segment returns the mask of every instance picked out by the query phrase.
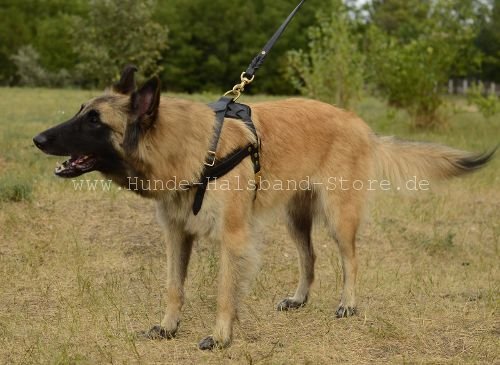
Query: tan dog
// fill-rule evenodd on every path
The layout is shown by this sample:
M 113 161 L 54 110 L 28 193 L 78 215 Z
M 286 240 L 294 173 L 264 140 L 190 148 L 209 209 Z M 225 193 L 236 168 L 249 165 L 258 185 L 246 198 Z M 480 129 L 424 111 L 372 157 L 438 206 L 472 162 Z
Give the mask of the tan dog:
M 339 247 L 343 265 L 344 285 L 336 317 L 346 317 L 356 312 L 355 287 L 357 267 L 355 244 L 356 234 L 370 190 L 389 188 L 389 182 L 381 180 L 388 176 L 399 188 L 409 178 L 430 180 L 448 178 L 476 170 L 487 162 L 493 154 L 477 155 L 434 144 L 402 142 L 386 137 L 378 138 L 367 125 L 354 114 L 318 101 L 298 99 L 252 104 L 253 119 L 262 143 L 261 158 L 262 178 L 256 182 L 251 162 L 248 157 L 232 171 L 209 186 L 201 211 L 196 217 L 191 211 L 196 188 L 187 185 L 199 181 L 214 125 L 214 112 L 204 104 L 172 98 L 160 98 L 159 79 L 153 78 L 136 92 L 133 67 L 127 67 L 117 84 L 104 95 L 86 102 L 72 119 L 35 137 L 35 144 L 48 154 L 71 156 L 55 173 L 60 176 L 73 177 L 97 169 L 120 185 L 156 201 L 159 220 L 166 230 L 168 270 L 166 313 L 160 325 L 152 328 L 147 334 L 151 338 L 172 338 L 176 333 L 184 300 L 183 288 L 194 238 L 208 236 L 220 242 L 220 268 L 217 305 L 217 317 L 214 332 L 199 343 L 202 350 L 229 345 L 240 299 L 255 269 L 259 252 L 257 247 L 259 223 L 282 211 L 288 216 L 288 227 L 299 253 L 300 280 L 294 295 L 277 304 L 280 310 L 298 308 L 305 304 L 314 276 L 315 257 L 311 240 L 311 227 L 316 217 L 323 218 Z M 227 118 L 216 155 L 220 159 L 255 138 L 240 121 Z

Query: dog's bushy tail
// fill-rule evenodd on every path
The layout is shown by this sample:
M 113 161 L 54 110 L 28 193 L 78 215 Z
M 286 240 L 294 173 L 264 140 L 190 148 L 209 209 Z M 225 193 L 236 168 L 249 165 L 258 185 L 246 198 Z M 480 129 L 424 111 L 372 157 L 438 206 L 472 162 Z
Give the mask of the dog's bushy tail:
M 393 137 L 377 137 L 376 141 L 375 160 L 378 176 L 387 179 L 396 184 L 400 184 L 407 180 L 415 177 L 419 180 L 435 181 L 442 180 L 476 171 L 488 163 L 492 158 L 497 148 L 489 152 L 476 154 L 433 143 L 412 142 L 397 139 Z

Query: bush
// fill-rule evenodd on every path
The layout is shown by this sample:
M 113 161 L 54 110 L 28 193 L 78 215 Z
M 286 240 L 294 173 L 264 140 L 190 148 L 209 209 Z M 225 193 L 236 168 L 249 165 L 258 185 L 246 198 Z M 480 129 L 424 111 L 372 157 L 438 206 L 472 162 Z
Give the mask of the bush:
M 420 21 L 412 39 L 398 38 L 380 30 L 377 26 L 370 27 L 367 38 L 369 46 L 370 74 L 372 80 L 381 94 L 388 99 L 389 104 L 407 110 L 411 116 L 415 127 L 424 128 L 439 126 L 445 119 L 439 113 L 439 109 L 443 102 L 442 97 L 444 87 L 450 75 L 468 72 L 466 68 L 477 63 L 477 55 L 472 46 L 472 40 L 477 32 L 476 26 L 472 20 L 475 16 L 464 9 L 455 11 L 453 7 L 454 1 L 439 0 L 433 3 L 425 18 Z
M 442 123 L 438 110 L 442 103 L 442 84 L 446 81 L 448 74 L 448 69 L 453 61 L 454 54 L 448 52 L 428 39 L 420 38 L 403 45 L 398 44 L 394 39 L 387 38 L 376 30 L 371 29 L 372 43 L 371 61 L 374 67 L 373 74 L 377 88 L 387 99 L 390 106 L 406 109 L 409 113 L 413 120 L 413 124 L 417 127 L 431 127 Z M 374 45 L 378 46 L 375 50 Z
M 19 79 L 19 84 L 23 86 L 46 86 L 48 77 L 46 70 L 43 69 L 39 63 L 39 59 L 40 57 L 37 51 L 30 45 L 19 48 L 16 54 L 11 56 L 11 59 L 14 63 L 17 69 L 17 75 Z
M 16 74 L 19 80 L 19 85 L 23 86 L 40 87 L 61 87 L 68 86 L 70 83 L 71 77 L 68 71 L 62 69 L 57 72 L 49 72 L 40 65 L 40 54 L 30 45 L 20 47 L 17 53 L 11 56 L 11 58 L 17 69 Z
M 500 108 L 499 98 L 493 94 L 486 95 L 483 84 L 481 82 L 471 85 L 468 91 L 467 96 L 468 104 L 476 106 L 485 118 L 490 118 L 498 112 Z
M 309 41 L 309 47 L 308 51 L 296 50 L 288 52 L 288 63 L 287 76 L 293 85 L 304 95 L 347 108 L 353 100 L 359 97 L 363 84 L 363 68 L 364 58 L 358 49 L 358 41 L 346 8 L 340 1 L 333 1 L 333 10 L 330 14 L 318 13 L 317 17 L 318 25 L 308 29 Z

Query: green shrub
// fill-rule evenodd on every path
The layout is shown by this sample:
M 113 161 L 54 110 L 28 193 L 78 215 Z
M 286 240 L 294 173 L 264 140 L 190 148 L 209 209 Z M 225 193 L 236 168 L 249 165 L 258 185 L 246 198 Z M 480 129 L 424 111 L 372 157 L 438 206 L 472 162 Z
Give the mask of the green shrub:
M 458 75 L 465 74 L 480 61 L 480 57 L 473 47 L 472 42 L 477 33 L 477 27 L 474 13 L 466 7 L 458 9 L 454 8 L 459 5 L 457 1 L 438 0 L 426 11 L 415 25 L 410 37 L 399 37 L 382 30 L 378 26 L 372 25 L 367 32 L 368 55 L 371 80 L 376 86 L 377 90 L 387 99 L 390 105 L 407 110 L 412 118 L 413 125 L 418 128 L 426 128 L 438 126 L 445 121 L 439 110 L 443 102 L 442 96 L 444 87 L 451 75 Z
M 40 63 L 40 56 L 33 46 L 28 45 L 20 47 L 16 54 L 12 55 L 11 58 L 17 69 L 17 78 L 18 76 L 20 86 L 43 87 L 61 87 L 69 85 L 71 77 L 68 71 L 62 69 L 57 72 L 48 72 Z
M 288 55 L 288 62 L 287 77 L 291 82 L 303 95 L 334 104 L 347 108 L 353 100 L 359 99 L 363 84 L 363 68 L 364 58 L 358 48 L 358 40 L 346 8 L 341 2 L 334 0 L 333 5 L 333 11 L 329 13 L 319 12 L 317 16 L 318 25 L 308 29 L 309 45 L 307 52 L 301 49 L 290 51 Z
M 484 85 L 480 82 L 476 84 L 474 84 L 470 87 L 467 94 L 467 100 L 469 105 L 475 105 L 485 118 L 490 118 L 498 112 L 500 108 L 499 98 L 493 94 L 485 95 Z

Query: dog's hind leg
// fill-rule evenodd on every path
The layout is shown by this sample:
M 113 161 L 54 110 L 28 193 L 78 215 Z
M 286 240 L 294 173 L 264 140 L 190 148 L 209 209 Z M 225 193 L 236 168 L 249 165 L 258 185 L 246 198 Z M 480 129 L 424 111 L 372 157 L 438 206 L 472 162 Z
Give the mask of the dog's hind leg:
M 356 308 L 355 287 L 358 265 L 357 260 L 355 243 L 357 231 L 360 223 L 362 211 L 362 205 L 364 197 L 364 192 L 360 191 L 349 191 L 333 192 L 329 194 L 325 193 L 322 200 L 328 225 L 338 245 L 343 269 L 343 288 L 340 303 L 336 312 L 337 318 L 347 317 L 356 313 Z
M 299 271 L 299 282 L 294 296 L 283 299 L 277 306 L 277 310 L 281 311 L 300 308 L 307 302 L 310 287 L 314 279 L 314 270 L 315 256 L 312 244 L 311 235 L 314 205 L 316 196 L 310 191 L 305 191 L 295 196 L 289 203 L 287 212 L 288 218 L 287 226 L 291 236 L 294 241 L 298 251 Z

